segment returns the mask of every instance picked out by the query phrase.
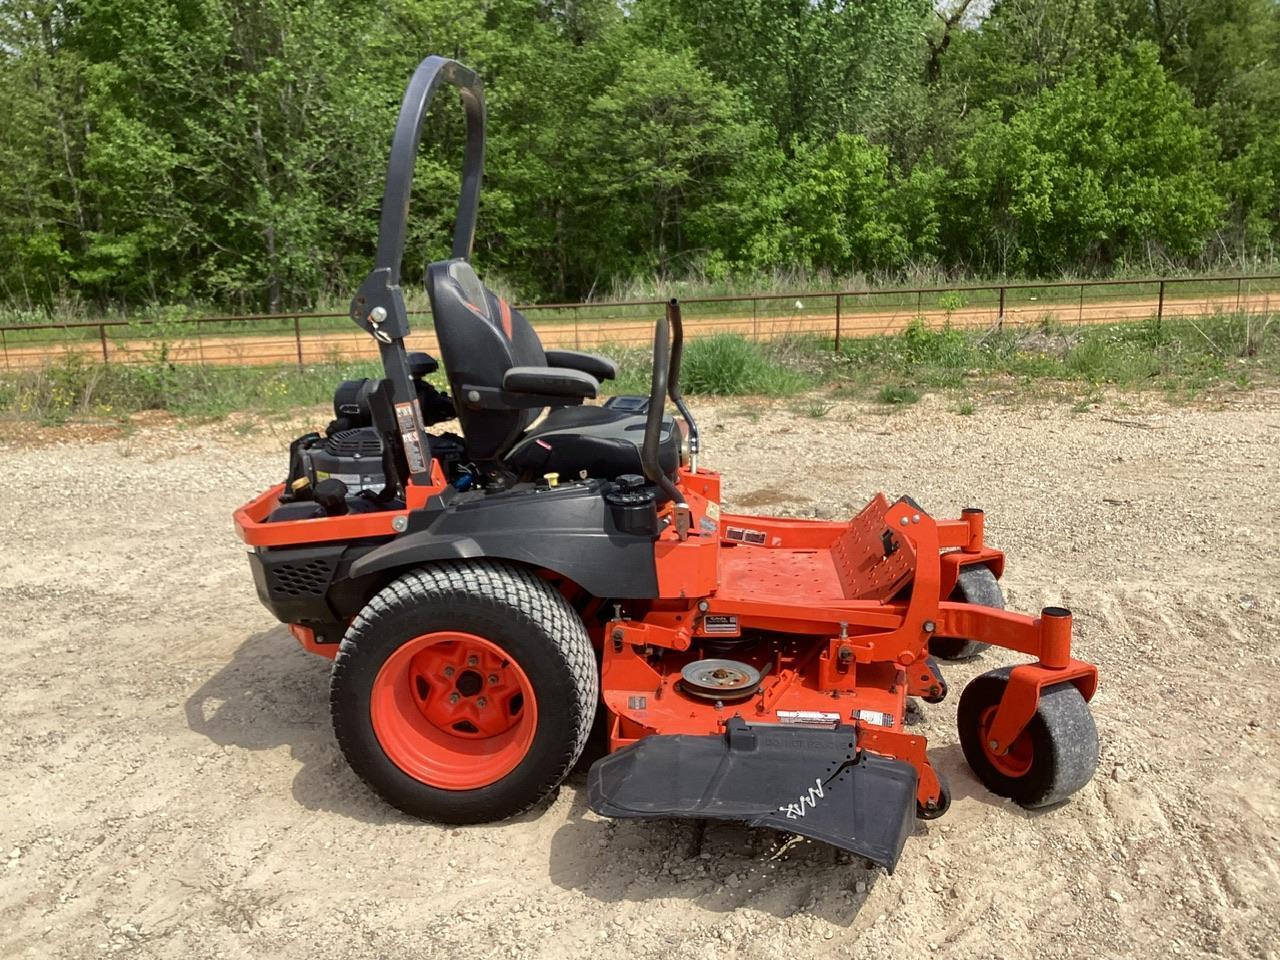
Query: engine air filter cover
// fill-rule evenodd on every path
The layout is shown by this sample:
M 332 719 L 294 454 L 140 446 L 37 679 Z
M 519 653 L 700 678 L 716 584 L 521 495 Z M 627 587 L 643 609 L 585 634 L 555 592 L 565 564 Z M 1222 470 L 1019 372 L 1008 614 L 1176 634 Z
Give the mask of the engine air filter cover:
M 746 698 L 754 694 L 761 683 L 761 673 L 749 664 L 727 659 L 711 658 L 691 662 L 681 669 L 681 690 L 690 696 L 711 700 L 734 700 Z

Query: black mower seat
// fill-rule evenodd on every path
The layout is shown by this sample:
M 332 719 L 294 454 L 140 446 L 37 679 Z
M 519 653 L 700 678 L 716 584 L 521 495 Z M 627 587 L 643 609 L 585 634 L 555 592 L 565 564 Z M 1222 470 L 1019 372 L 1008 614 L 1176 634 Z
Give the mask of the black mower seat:
M 567 350 L 546 350 L 524 316 L 484 286 L 467 261 L 456 259 L 431 263 L 425 279 L 441 356 L 448 375 L 468 458 L 479 463 L 502 463 L 526 478 L 556 471 L 568 479 L 582 475 L 609 480 L 626 473 L 642 473 L 639 450 L 644 437 L 645 417 L 605 407 L 581 406 L 584 400 L 598 398 L 601 379 L 614 379 L 618 368 L 609 358 Z M 663 420 L 660 462 L 672 474 L 678 467 L 680 434 L 672 417 Z M 545 408 L 552 408 L 544 421 L 530 429 Z
M 625 474 L 643 474 L 640 453 L 645 427 L 645 417 L 607 407 L 575 406 L 552 409 L 544 420 L 526 432 L 505 456 L 505 462 L 518 473 L 537 476 L 554 471 L 568 479 L 585 470 L 589 477 L 613 478 Z M 663 420 L 659 457 L 662 467 L 669 474 L 673 474 L 679 466 L 679 432 L 672 417 Z

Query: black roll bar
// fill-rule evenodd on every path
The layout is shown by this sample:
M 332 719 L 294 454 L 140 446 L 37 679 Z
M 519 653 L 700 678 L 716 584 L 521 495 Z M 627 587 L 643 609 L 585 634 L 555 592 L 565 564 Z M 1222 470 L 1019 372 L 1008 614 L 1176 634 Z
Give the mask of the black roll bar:
M 641 451 L 641 462 L 646 478 L 661 489 L 673 503 L 677 533 L 682 540 L 686 537 L 689 527 L 689 509 L 677 485 L 672 482 L 662 468 L 660 454 L 661 431 L 669 385 L 669 377 L 674 358 L 671 347 L 668 316 L 664 316 L 657 321 L 655 328 L 652 375 L 644 436 Z
M 404 462 L 399 465 L 411 482 L 429 484 L 431 456 L 403 343 L 410 330 L 400 280 L 414 167 L 430 102 L 442 83 L 458 89 L 466 117 L 466 137 L 461 184 L 452 248 L 453 258 L 470 259 L 474 240 L 485 150 L 485 108 L 481 81 L 474 72 L 453 60 L 430 55 L 414 71 L 403 98 L 392 141 L 374 267 L 357 290 L 349 308 L 352 320 L 377 340 L 386 378 L 390 382 L 397 432 L 403 446 Z
M 666 308 L 666 315 L 671 327 L 673 336 L 668 377 L 668 393 L 689 428 L 690 467 L 696 472 L 699 447 L 699 436 L 697 424 L 683 397 L 679 383 L 683 350 L 683 328 L 681 308 L 677 298 L 670 298 Z

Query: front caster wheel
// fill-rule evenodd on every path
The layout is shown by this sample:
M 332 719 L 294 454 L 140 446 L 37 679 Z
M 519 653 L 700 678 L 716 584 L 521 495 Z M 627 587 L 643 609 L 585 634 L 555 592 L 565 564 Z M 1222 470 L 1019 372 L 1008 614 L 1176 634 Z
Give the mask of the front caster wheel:
M 973 565 L 961 569 L 954 589 L 948 599 L 953 602 L 961 602 L 998 609 L 1005 609 L 1005 601 L 999 582 L 987 566 Z M 972 659 L 989 647 L 989 643 L 965 638 L 937 636 L 929 641 L 929 652 L 934 656 L 945 660 L 958 661 Z
M 476 823 L 508 818 L 550 795 L 578 759 L 590 730 L 598 696 L 598 673 L 593 649 L 583 624 L 564 598 L 544 581 L 519 568 L 490 561 L 433 565 L 404 574 L 377 594 L 358 615 L 341 643 L 330 680 L 331 717 L 338 742 L 353 770 L 389 803 L 418 818 L 453 823 Z
M 967 761 L 983 785 L 997 795 L 1007 797 L 1030 809 L 1060 802 L 1086 785 L 1097 770 L 1099 749 L 1098 733 L 1088 705 L 1075 686 L 1067 682 L 1042 690 L 1036 713 L 1005 754 L 995 754 L 990 748 L 989 731 L 1013 668 L 1004 668 L 977 676 L 963 691 L 958 708 L 957 723 L 960 742 Z
M 940 793 L 938 800 L 924 805 L 917 803 L 916 815 L 918 819 L 927 820 L 937 819 L 944 815 L 950 807 L 952 798 L 949 784 L 942 774 L 935 769 L 934 774 L 939 781 Z

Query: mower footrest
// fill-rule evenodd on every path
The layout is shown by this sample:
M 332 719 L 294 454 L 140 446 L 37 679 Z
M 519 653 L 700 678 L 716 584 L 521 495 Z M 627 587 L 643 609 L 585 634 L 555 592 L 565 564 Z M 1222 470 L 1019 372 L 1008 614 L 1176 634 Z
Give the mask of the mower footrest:
M 892 870 L 913 827 L 916 809 L 917 774 L 911 764 L 856 749 L 856 729 L 846 725 L 817 728 L 795 725 L 749 724 L 736 717 L 728 722 L 725 735 L 651 735 L 594 763 L 588 777 L 589 805 L 598 815 L 623 818 L 682 818 L 734 820 L 815 838 L 865 857 Z

